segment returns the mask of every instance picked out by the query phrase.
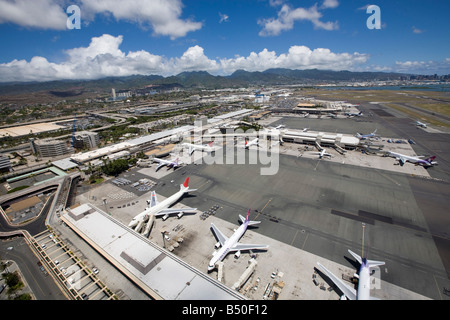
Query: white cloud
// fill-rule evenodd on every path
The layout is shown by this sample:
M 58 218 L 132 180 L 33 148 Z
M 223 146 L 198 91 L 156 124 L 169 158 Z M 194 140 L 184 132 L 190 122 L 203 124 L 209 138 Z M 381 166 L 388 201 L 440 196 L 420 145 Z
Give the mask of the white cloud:
M 66 29 L 67 14 L 61 5 L 61 1 L 47 0 L 18 0 L 14 1 L 6 0 L 0 0 L 0 23 L 11 23 L 30 28 L 63 30 Z
M 339 5 L 339 4 L 338 0 L 325 0 L 321 7 L 326 9 L 327 8 L 333 8 L 331 9 L 338 7 Z
M 120 48 L 124 37 L 105 34 L 99 37 L 92 38 L 89 46 L 66 50 L 66 60 L 60 63 L 53 63 L 42 57 L 34 57 L 28 62 L 24 60 L 15 60 L 8 63 L 0 64 L 0 82 L 15 81 L 43 81 L 67 79 L 95 79 L 110 76 L 126 76 L 138 74 L 147 75 L 153 74 L 166 76 L 173 75 L 186 71 L 206 71 L 216 75 L 228 75 L 239 69 L 250 71 L 262 71 L 272 68 L 307 69 L 317 68 L 322 69 L 341 70 L 345 69 L 350 70 L 366 63 L 370 57 L 366 54 L 354 53 L 335 53 L 328 49 L 318 48 L 313 50 L 304 46 L 292 46 L 287 53 L 279 54 L 265 49 L 258 53 L 252 52 L 246 57 L 222 58 L 211 59 L 206 56 L 203 48 L 199 46 L 194 46 L 187 49 L 181 57 L 168 58 L 163 56 L 155 55 L 143 50 L 125 53 Z
M 279 12 L 277 18 L 272 18 L 259 20 L 257 23 L 263 27 L 259 34 L 261 36 L 276 36 L 284 31 L 293 30 L 295 21 L 310 21 L 316 29 L 322 29 L 330 31 L 338 29 L 339 27 L 337 22 L 323 22 L 320 20 L 323 16 L 317 7 L 317 4 L 309 8 L 297 8 L 293 9 L 289 4 L 283 4 Z M 338 5 L 337 1 L 325 1 L 323 5 L 327 5 L 327 8 L 333 8 Z M 281 2 L 277 2 L 277 4 L 281 4 Z
M 427 61 L 396 61 L 394 70 L 395 69 L 396 72 L 416 74 L 450 74 L 450 58 L 447 58 L 442 61 L 435 61 L 431 60 Z
M 111 15 L 118 21 L 125 21 L 138 24 L 144 28 L 152 27 L 154 35 L 168 36 L 172 39 L 186 36 L 187 33 L 196 31 L 202 28 L 202 23 L 193 21 L 189 19 L 185 20 L 181 18 L 183 7 L 181 0 L 135 0 L 131 1 L 115 0 L 79 0 L 74 3 L 79 5 L 81 13 L 81 19 L 84 24 L 94 20 L 97 15 Z M 21 26 L 33 28 L 63 30 L 67 28 L 66 24 L 68 16 L 66 12 L 67 7 L 72 4 L 69 0 L 0 0 L 0 23 L 13 23 Z
M 219 23 L 228 22 L 229 20 L 229 16 L 226 14 L 219 13 L 220 18 Z
M 412 28 L 413 33 L 417 34 L 421 34 L 425 32 L 424 31 L 415 27 L 414 25 Z

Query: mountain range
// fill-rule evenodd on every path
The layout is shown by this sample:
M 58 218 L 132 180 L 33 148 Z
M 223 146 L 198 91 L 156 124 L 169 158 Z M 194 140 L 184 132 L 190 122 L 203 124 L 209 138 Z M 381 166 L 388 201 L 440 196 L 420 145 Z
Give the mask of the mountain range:
M 100 94 L 107 94 L 111 92 L 111 88 L 115 87 L 116 91 L 138 89 L 151 87 L 157 90 L 176 87 L 187 89 L 203 88 L 208 89 L 235 88 L 253 86 L 261 86 L 307 84 L 313 85 L 325 82 L 352 81 L 397 80 L 410 75 L 406 74 L 378 72 L 362 72 L 319 70 L 318 69 L 304 70 L 278 69 L 271 69 L 261 72 L 253 72 L 238 70 L 228 76 L 214 76 L 205 71 L 184 72 L 174 76 L 164 77 L 156 75 L 136 75 L 124 77 L 110 77 L 94 80 L 64 80 L 45 82 L 26 82 L 4 83 L 0 84 L 0 95 L 13 95 L 45 91 L 59 98 L 64 97 L 79 96 L 86 92 L 94 92 Z

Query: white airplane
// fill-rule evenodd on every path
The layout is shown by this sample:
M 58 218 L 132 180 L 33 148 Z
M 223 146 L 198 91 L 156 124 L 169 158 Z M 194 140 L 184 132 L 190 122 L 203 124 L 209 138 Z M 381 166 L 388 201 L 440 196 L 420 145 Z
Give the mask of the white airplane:
M 424 123 L 419 121 L 416 121 L 416 126 L 422 127 L 423 128 L 427 128 L 427 124 Z
M 369 260 L 365 258 L 362 258 L 350 250 L 348 250 L 351 255 L 360 263 L 359 275 L 355 275 L 358 279 L 358 286 L 357 290 L 351 287 L 344 283 L 341 279 L 337 277 L 322 265 L 318 263 L 319 266 L 322 270 L 336 285 L 341 290 L 345 297 L 351 300 L 379 300 L 370 296 L 370 280 L 371 273 L 370 268 L 373 267 L 380 266 L 385 264 L 385 262 L 379 261 Z
M 319 152 L 314 153 L 318 155 L 319 155 L 319 159 L 321 159 L 325 156 L 326 156 L 331 158 L 333 156 L 325 151 L 327 150 L 325 149 L 323 149 Z
M 183 143 L 183 147 L 185 147 L 189 149 L 189 155 L 192 155 L 193 152 L 197 150 L 200 151 L 205 151 L 209 153 L 214 152 L 213 145 L 214 142 L 210 142 L 209 144 L 203 145 L 198 145 L 187 143 Z
M 259 138 L 255 138 L 255 139 L 249 142 L 246 140 L 245 139 L 245 144 L 244 148 L 247 149 L 249 149 L 250 146 L 255 145 L 259 147 Z
M 349 118 L 362 116 L 364 114 L 361 112 L 357 113 L 345 113 L 344 115 L 348 116 Z
M 395 158 L 399 163 L 402 167 L 406 162 L 410 162 L 425 167 L 425 168 L 434 166 L 439 164 L 436 160 L 435 162 L 436 156 L 429 157 L 425 159 L 422 159 L 426 157 L 422 156 L 417 157 L 409 156 L 393 152 L 389 152 L 388 155 Z
M 186 213 L 193 213 L 198 209 L 194 208 L 188 208 L 182 209 L 168 208 L 176 202 L 186 193 L 196 191 L 196 189 L 190 189 L 188 185 L 189 183 L 189 176 L 181 186 L 180 184 L 180 191 L 167 198 L 160 203 L 157 201 L 156 194 L 153 190 L 151 200 L 147 200 L 148 206 L 145 210 L 134 217 L 131 221 L 128 226 L 131 228 L 136 227 L 135 231 L 139 232 L 145 222 L 153 215 L 156 217 L 163 216 L 162 220 L 166 220 L 170 214 L 178 214 L 178 218 L 180 218 Z
M 236 252 L 234 257 L 238 258 L 242 250 L 252 250 L 256 249 L 263 250 L 267 250 L 269 245 L 243 244 L 238 243 L 239 239 L 243 236 L 249 225 L 253 225 L 261 223 L 259 221 L 249 221 L 250 208 L 245 219 L 241 214 L 239 216 L 242 222 L 242 224 L 234 233 L 230 238 L 226 237 L 212 222 L 211 227 L 216 235 L 219 241 L 216 245 L 216 248 L 222 247 L 219 251 L 214 251 L 213 256 L 209 263 L 208 267 L 208 271 L 212 271 L 215 267 L 218 261 L 222 261 L 229 252 Z
M 280 129 L 285 128 L 285 125 L 278 125 L 278 126 L 274 128 L 276 129 Z
M 357 133 L 356 136 L 358 138 L 362 140 L 364 140 L 378 136 L 376 135 L 377 129 L 375 131 L 369 134 L 363 135 L 361 133 Z
M 158 171 L 161 167 L 166 166 L 167 166 L 174 169 L 178 167 L 180 167 L 183 162 L 179 161 L 179 158 L 174 159 L 176 160 L 170 159 L 172 160 L 167 160 L 156 158 L 154 158 L 153 161 L 159 163 L 155 171 Z

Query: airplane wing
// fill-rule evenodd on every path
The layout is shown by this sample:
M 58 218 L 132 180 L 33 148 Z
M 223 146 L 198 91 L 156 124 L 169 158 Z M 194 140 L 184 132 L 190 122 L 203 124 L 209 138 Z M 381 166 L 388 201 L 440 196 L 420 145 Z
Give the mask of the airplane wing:
M 155 216 L 160 216 L 168 214 L 185 213 L 189 213 L 194 212 L 198 209 L 196 208 L 190 208 L 176 209 L 170 208 L 172 209 L 164 209 L 155 214 Z
M 228 239 L 228 237 L 227 237 L 212 223 L 211 222 L 211 227 L 216 235 L 221 245 L 223 246 L 224 244 Z
M 159 162 L 159 165 L 157 166 L 155 171 L 157 171 L 166 164 L 162 162 Z
M 333 282 L 342 292 L 347 298 L 351 300 L 355 300 L 357 299 L 356 290 L 352 288 L 345 284 L 342 280 L 337 277 L 322 265 L 319 263 L 317 263 L 322 270 Z
M 373 267 L 385 265 L 385 262 L 381 261 L 371 260 L 367 260 L 369 267 Z M 349 253 L 361 264 L 362 264 L 362 260 L 360 256 L 350 250 L 348 250 Z
M 268 249 L 269 246 L 268 245 L 250 244 L 243 244 L 237 243 L 234 247 L 230 248 L 230 250 L 235 251 L 251 250 L 264 249 Z

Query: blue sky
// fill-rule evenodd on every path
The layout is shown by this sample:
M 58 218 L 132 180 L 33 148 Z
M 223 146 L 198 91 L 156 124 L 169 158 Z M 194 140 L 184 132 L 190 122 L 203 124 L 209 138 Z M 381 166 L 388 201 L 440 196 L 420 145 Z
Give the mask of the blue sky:
M 450 74 L 450 1 L 424 0 L 367 2 L 362 0 L 240 0 L 138 0 L 132 1 L 110 0 L 0 0 L 0 82 L 66 79 L 89 79 L 115 75 L 150 74 L 173 75 L 184 71 L 203 70 L 215 74 L 227 75 L 238 69 L 260 71 L 276 67 L 296 69 L 321 69 L 363 71 L 387 71 L 424 74 Z M 371 15 L 366 12 L 367 5 L 376 4 L 381 11 L 381 29 L 368 30 L 367 21 Z M 68 29 L 66 23 L 69 16 L 65 9 L 74 4 L 80 8 L 81 29 Z

